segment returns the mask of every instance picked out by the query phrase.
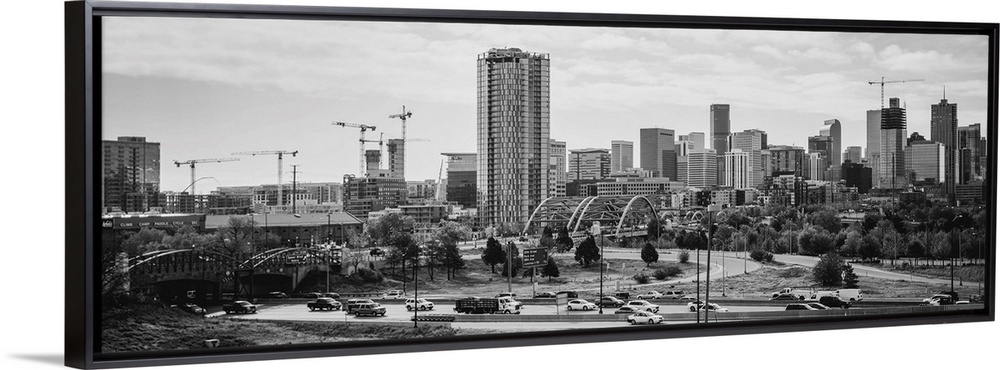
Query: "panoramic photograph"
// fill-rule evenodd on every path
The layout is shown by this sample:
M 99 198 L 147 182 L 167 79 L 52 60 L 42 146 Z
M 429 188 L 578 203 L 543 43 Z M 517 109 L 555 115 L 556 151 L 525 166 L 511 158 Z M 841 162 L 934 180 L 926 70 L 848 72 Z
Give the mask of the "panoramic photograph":
M 405 22 L 106 17 L 101 19 L 100 162 L 100 266 L 96 352 L 107 354 L 302 344 L 427 339 L 532 332 L 638 331 L 755 321 L 836 320 L 983 309 L 988 297 L 992 234 L 988 128 L 989 37 L 973 35 L 550 26 Z

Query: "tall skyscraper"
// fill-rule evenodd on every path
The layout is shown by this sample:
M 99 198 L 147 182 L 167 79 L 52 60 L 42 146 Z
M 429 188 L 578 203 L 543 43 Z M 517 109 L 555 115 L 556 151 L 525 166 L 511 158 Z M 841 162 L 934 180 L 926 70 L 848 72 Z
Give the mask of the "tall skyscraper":
M 677 176 L 676 171 L 676 155 L 674 146 L 675 142 L 674 137 L 674 130 L 670 129 L 656 128 L 644 128 L 640 130 L 640 167 L 644 170 L 651 171 L 653 177 L 666 177 L 676 181 Z
M 831 138 L 831 146 L 829 156 L 830 165 L 825 171 L 831 174 L 826 181 L 839 181 L 840 177 L 841 165 L 843 161 L 841 155 L 842 145 L 841 124 L 839 120 L 835 119 L 830 119 L 825 121 L 819 132 L 820 135 Z
M 716 150 L 717 156 L 717 166 L 718 174 L 717 183 L 722 183 L 724 174 L 724 154 L 728 147 L 728 139 L 731 132 L 730 104 L 712 104 L 710 107 L 710 131 L 711 149 Z
M 862 147 L 858 146 L 848 146 L 843 154 L 843 158 L 844 162 L 849 161 L 852 163 L 859 164 L 862 162 Z
M 395 178 L 404 178 L 404 168 L 405 146 L 405 142 L 401 139 L 389 139 L 387 142 L 387 168 L 389 171 L 389 176 Z
M 766 141 L 766 132 L 756 129 L 751 129 L 731 134 L 729 142 L 729 151 L 739 149 L 748 156 L 749 164 L 749 185 L 746 187 L 756 187 L 762 183 L 765 176 L 762 156 L 761 152 L 763 143 Z
M 936 185 L 944 180 L 944 146 L 938 142 L 923 140 L 925 141 L 916 141 L 905 147 L 906 165 L 906 169 L 908 178 L 915 183 L 931 185 Z
M 549 185 L 549 196 L 566 196 L 567 172 L 567 159 L 566 142 L 550 139 Z
M 826 172 L 832 164 L 831 154 L 833 150 L 833 145 L 832 138 L 828 136 L 816 135 L 808 138 L 808 150 L 809 158 L 808 165 L 809 167 L 808 174 L 805 179 L 821 181 L 835 181 L 832 179 L 827 179 Z
M 741 149 L 733 149 L 725 154 L 725 179 L 724 186 L 739 189 L 745 189 L 756 185 L 751 183 L 751 171 L 750 154 L 742 151 Z
M 453 202 L 468 208 L 474 208 L 477 206 L 476 197 L 476 153 L 442 153 L 447 159 L 447 173 L 445 189 L 445 199 L 449 202 Z
M 569 180 L 573 181 L 578 180 L 586 180 L 601 179 L 610 177 L 611 171 L 611 156 L 608 149 L 594 148 L 571 150 L 568 161 L 569 167 L 568 171 L 569 175 Z
M 867 113 L 866 127 L 867 135 L 866 139 L 865 158 L 869 159 L 869 163 L 872 163 L 872 158 L 880 153 L 881 133 L 881 110 L 868 110 Z
M 704 150 L 694 150 L 689 152 L 687 169 L 688 175 L 687 185 L 693 187 L 713 187 L 718 185 L 717 157 L 715 151 L 710 149 Z
M 945 176 L 944 180 L 946 192 L 951 200 L 955 192 L 955 185 L 957 181 L 957 164 L 956 152 L 958 149 L 958 133 L 957 104 L 948 102 L 947 98 L 942 98 L 938 104 L 931 105 L 931 135 L 930 140 L 938 142 L 944 145 L 945 151 Z
M 905 108 L 900 107 L 898 98 L 889 98 L 889 107 L 882 110 L 879 176 L 879 184 L 880 188 L 900 189 L 906 186 L 904 146 L 907 138 L 906 129 L 906 115 Z
M 611 141 L 611 172 L 613 173 L 622 171 L 634 167 L 633 160 L 634 146 L 632 141 L 616 140 Z
M 974 176 L 982 176 L 981 167 L 982 165 L 981 158 L 985 156 L 986 147 L 981 145 L 982 141 L 981 130 L 981 123 L 977 123 L 967 126 L 958 127 L 958 132 L 957 149 L 967 148 L 971 150 L 972 169 Z
M 478 217 L 482 225 L 516 222 L 525 223 L 533 210 L 548 196 L 549 186 L 550 136 L 550 62 L 548 54 L 528 52 L 515 48 L 494 49 L 478 55 L 477 152 L 477 187 Z
M 115 141 L 109 140 L 102 140 L 102 153 L 103 175 L 102 182 L 103 204 L 105 211 L 116 211 L 128 213 L 135 212 L 148 212 L 150 208 L 159 206 L 160 178 L 160 143 L 146 141 L 146 137 L 122 136 Z

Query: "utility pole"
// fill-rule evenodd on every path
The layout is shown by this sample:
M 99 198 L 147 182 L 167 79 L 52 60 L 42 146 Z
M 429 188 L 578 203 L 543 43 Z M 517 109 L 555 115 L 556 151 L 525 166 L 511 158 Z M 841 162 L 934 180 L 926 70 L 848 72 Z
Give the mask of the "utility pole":
M 296 209 L 297 182 L 297 178 L 296 176 L 298 172 L 296 168 L 300 165 L 291 165 L 292 169 L 293 179 L 293 189 L 291 198 L 292 208 L 292 215 L 297 214 Z

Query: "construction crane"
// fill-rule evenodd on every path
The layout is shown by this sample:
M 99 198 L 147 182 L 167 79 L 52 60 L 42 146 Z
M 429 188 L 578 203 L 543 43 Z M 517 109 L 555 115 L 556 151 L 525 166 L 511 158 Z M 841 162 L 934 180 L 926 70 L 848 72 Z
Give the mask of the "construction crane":
M 260 155 L 277 155 L 278 160 L 277 163 L 277 171 L 278 175 L 277 182 L 278 194 L 277 205 L 283 206 L 283 188 L 282 183 L 283 161 L 283 155 L 290 154 L 295 157 L 298 151 L 293 151 L 276 150 L 272 151 L 255 151 L 235 152 L 231 155 L 249 155 L 253 156 Z
M 181 161 L 174 160 L 175 165 L 179 167 L 183 164 L 189 165 L 190 169 L 191 177 L 191 181 L 189 185 L 192 195 L 196 194 L 196 189 L 194 184 L 197 180 L 196 179 L 196 172 L 195 168 L 197 163 L 217 163 L 234 161 L 238 161 L 238 158 L 218 158 L 214 159 L 195 159 L 191 160 Z
M 404 144 L 404 149 L 407 141 L 406 136 L 406 122 L 407 118 L 411 117 L 412 113 L 406 110 L 405 105 L 403 105 L 402 113 L 389 115 L 389 119 L 395 118 L 399 118 L 401 121 L 401 138 Z M 403 177 L 405 178 L 405 154 L 403 160 L 403 164 L 402 168 L 404 169 Z
M 365 140 L 365 133 L 369 130 L 376 131 L 376 126 L 336 121 L 331 124 L 338 126 L 356 128 L 360 129 L 359 150 L 359 169 L 358 176 L 362 176 L 364 174 L 365 160 L 364 152 L 365 142 L 373 142 Z M 380 147 L 381 145 L 381 136 L 380 138 Z
M 888 83 L 903 83 L 908 82 L 925 81 L 922 79 L 898 80 L 886 81 L 884 75 L 880 81 L 869 81 L 868 83 L 871 85 L 879 84 L 880 86 L 881 93 L 880 97 L 880 101 L 881 109 L 884 109 L 884 85 Z

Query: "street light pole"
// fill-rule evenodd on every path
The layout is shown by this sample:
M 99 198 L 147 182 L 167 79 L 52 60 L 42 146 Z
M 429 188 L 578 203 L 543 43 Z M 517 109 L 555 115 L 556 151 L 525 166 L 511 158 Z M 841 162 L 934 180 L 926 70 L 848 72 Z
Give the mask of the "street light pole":
M 707 267 L 706 272 L 706 287 L 704 307 L 705 315 L 705 323 L 709 322 L 708 310 L 709 304 L 710 282 L 711 251 L 713 238 L 713 213 L 721 210 L 721 206 L 714 204 L 708 206 L 709 219 L 708 234 L 707 259 L 706 262 Z
M 604 259 L 604 242 L 602 233 L 600 223 L 595 221 L 592 227 L 591 233 L 592 235 L 601 236 L 601 246 L 600 255 L 601 257 L 599 269 L 600 273 L 600 284 L 598 302 L 599 314 L 603 314 L 603 306 L 604 305 L 600 304 L 603 297 L 603 273 L 605 260 Z

